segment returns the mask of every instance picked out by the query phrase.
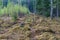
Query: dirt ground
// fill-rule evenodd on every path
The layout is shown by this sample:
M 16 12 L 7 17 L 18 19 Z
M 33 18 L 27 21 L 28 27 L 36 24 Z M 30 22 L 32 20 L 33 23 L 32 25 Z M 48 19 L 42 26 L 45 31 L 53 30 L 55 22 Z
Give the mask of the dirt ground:
M 16 21 L 10 20 L 12 19 L 7 17 L 7 19 L 2 17 L 1 19 L 0 17 L 0 40 L 60 40 L 60 21 L 55 20 L 57 19 L 52 19 L 52 20 L 49 18 L 44 17 L 36 15 L 28 15 L 30 16 L 25 16 L 21 18 L 20 18 Z

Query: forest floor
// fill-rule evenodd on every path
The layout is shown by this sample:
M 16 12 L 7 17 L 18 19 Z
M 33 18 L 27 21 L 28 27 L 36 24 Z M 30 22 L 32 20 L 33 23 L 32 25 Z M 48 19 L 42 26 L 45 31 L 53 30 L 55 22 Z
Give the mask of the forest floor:
M 44 17 L 36 15 L 28 15 L 30 16 L 26 16 L 19 18 L 17 21 L 13 22 L 15 21 L 11 20 L 11 18 L 7 17 L 8 18 L 2 17 L 0 19 L 0 40 L 60 40 L 60 21 L 58 21 L 54 19 L 52 20 L 49 18 Z

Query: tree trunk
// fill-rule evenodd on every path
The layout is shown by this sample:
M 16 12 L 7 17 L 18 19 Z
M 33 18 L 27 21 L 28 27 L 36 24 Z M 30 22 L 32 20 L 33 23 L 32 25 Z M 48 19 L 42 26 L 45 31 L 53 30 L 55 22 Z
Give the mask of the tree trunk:
M 59 16 L 58 7 L 59 9 L 58 4 L 58 0 L 57 1 L 57 19 Z
M 50 16 L 52 20 L 53 17 L 53 0 L 50 1 L 51 5 L 51 11 Z

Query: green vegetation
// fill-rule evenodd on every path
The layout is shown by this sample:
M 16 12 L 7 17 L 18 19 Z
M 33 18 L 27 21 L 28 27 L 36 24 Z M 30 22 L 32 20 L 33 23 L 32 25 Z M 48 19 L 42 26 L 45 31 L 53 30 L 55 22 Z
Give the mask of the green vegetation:
M 0 10 L 0 16 L 4 15 L 8 15 L 11 16 L 15 21 L 17 19 L 18 15 L 18 13 L 27 14 L 29 14 L 29 9 L 27 7 L 23 6 L 17 4 L 15 5 L 11 3 L 10 3 L 7 5 L 8 6 L 1 9 Z
M 60 1 L 58 0 L 59 1 L 55 0 L 51 1 L 53 0 L 3 0 L 4 1 L 6 2 L 3 2 L 0 0 L 0 40 L 60 40 L 60 18 L 57 17 L 58 21 L 57 19 L 56 21 L 56 14 L 58 16 L 59 11 L 58 13 L 59 10 L 58 8 L 60 8 L 57 6 L 60 6 L 59 2 L 60 4 Z M 55 19 L 54 17 L 51 21 L 51 19 L 54 15 L 55 17 Z
M 37 4 L 36 8 L 37 10 L 37 14 L 43 15 L 49 17 L 50 15 L 50 11 L 49 13 L 50 9 L 50 4 L 49 0 L 37 0 Z
M 0 9 L 2 6 L 2 0 L 0 0 Z

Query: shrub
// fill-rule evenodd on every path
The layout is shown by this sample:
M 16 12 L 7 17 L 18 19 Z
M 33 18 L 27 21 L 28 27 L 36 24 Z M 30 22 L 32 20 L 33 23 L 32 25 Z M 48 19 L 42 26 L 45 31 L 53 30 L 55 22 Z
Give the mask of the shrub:
M 7 7 L 5 7 L 1 9 L 0 10 L 0 16 L 7 14 L 5 15 L 9 14 L 9 16 L 11 16 L 15 21 L 17 19 L 18 15 L 18 13 L 29 14 L 30 13 L 28 8 L 24 6 L 19 5 L 17 4 L 15 5 L 11 3 L 8 3 Z
M 7 12 L 8 12 L 6 7 L 2 8 L 4 9 L 0 9 L 0 16 L 5 15 L 3 14 L 7 14 Z
M 50 15 L 50 13 L 46 12 L 45 15 L 47 17 L 51 16 Z

